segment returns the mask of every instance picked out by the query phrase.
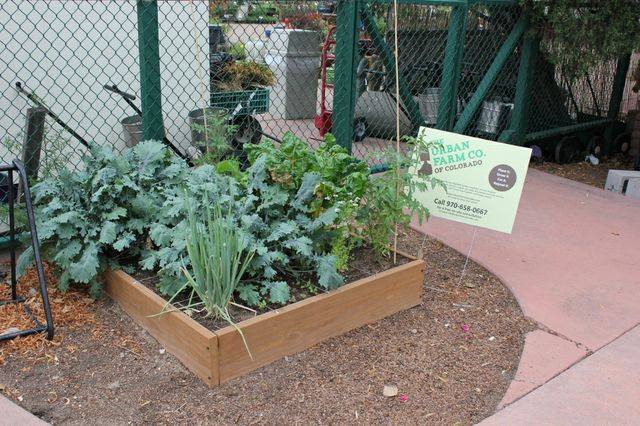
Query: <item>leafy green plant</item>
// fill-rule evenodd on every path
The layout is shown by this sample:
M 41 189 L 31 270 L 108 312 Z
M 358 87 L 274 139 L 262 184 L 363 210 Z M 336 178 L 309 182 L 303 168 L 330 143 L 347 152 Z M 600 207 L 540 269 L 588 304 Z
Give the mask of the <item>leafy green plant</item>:
M 310 215 L 309 203 L 314 199 L 314 188 L 320 183 L 320 175 L 308 172 L 298 188 L 287 188 L 269 179 L 266 164 L 266 156 L 260 156 L 247 170 L 246 186 L 239 183 L 232 177 L 218 174 L 212 165 L 205 165 L 194 170 L 185 182 L 187 196 L 185 200 L 183 189 L 178 188 L 168 191 L 156 223 L 151 225 L 150 236 L 155 248 L 146 252 L 140 265 L 145 269 L 159 268 L 160 283 L 159 288 L 163 293 L 173 294 L 184 284 L 181 280 L 181 269 L 186 250 L 185 242 L 189 232 L 189 225 L 186 219 L 189 205 L 196 211 L 203 211 L 214 202 L 220 203 L 223 211 L 232 211 L 236 226 L 255 254 L 245 274 L 246 278 L 238 287 L 238 295 L 247 305 L 258 306 L 265 298 L 269 303 L 278 304 L 287 303 L 291 296 L 288 279 L 304 275 L 316 275 L 320 285 L 327 289 L 335 288 L 345 282 L 336 269 L 336 259 L 331 253 L 331 244 L 339 218 L 339 203 L 319 215 Z
M 264 156 L 267 170 L 272 181 L 280 184 L 287 188 L 299 188 L 305 175 L 310 172 L 318 174 L 320 178 L 320 184 L 314 190 L 314 198 L 310 207 L 313 214 L 319 214 L 336 201 L 357 200 L 361 198 L 368 183 L 369 169 L 366 163 L 354 158 L 343 148 L 336 144 L 335 138 L 331 134 L 326 135 L 323 143 L 315 150 L 310 149 L 306 143 L 292 133 L 288 131 L 283 137 L 282 143 L 277 147 L 269 141 L 246 147 L 250 161 L 254 162 L 259 156 Z
M 355 221 L 359 207 L 369 183 L 369 169 L 366 163 L 353 157 L 343 148 L 336 144 L 334 136 L 327 134 L 325 141 L 315 150 L 310 149 L 306 143 L 289 132 L 284 135 L 282 142 L 278 147 L 267 141 L 260 144 L 247 147 L 249 159 L 253 161 L 260 156 L 264 157 L 270 180 L 290 189 L 300 188 L 307 173 L 314 173 L 320 178 L 313 190 L 313 196 L 309 201 L 309 213 L 316 217 L 334 206 L 338 206 L 336 219 L 332 231 L 332 239 L 329 243 L 331 252 L 336 260 L 336 267 L 340 270 L 346 269 L 351 252 L 361 242 L 357 237 L 362 226 Z
M 194 122 L 190 125 L 197 135 L 202 141 L 202 145 L 198 148 L 202 149 L 202 154 L 194 159 L 195 165 L 210 164 L 216 164 L 232 152 L 232 148 L 230 144 L 230 139 L 236 131 L 238 127 L 228 123 L 226 111 L 222 110 L 213 110 L 205 109 L 205 111 L 202 122 Z
M 363 224 L 363 228 L 367 238 L 378 252 L 385 253 L 389 251 L 392 238 L 398 225 L 401 229 L 406 229 L 414 215 L 420 223 L 429 217 L 429 212 L 427 208 L 415 199 L 414 193 L 427 191 L 443 184 L 438 180 L 430 176 L 424 176 L 419 180 L 415 180 L 407 170 L 414 168 L 421 162 L 420 155 L 431 147 L 421 138 L 405 137 L 405 141 L 409 143 L 413 148 L 412 152 L 406 153 L 389 150 L 382 153 L 378 159 L 389 165 L 388 169 L 379 176 L 372 178 L 364 196 L 365 200 L 359 212 L 358 220 Z
M 275 82 L 275 76 L 269 67 L 265 65 L 250 61 L 237 61 L 228 63 L 217 73 L 215 81 L 213 81 L 213 90 L 224 92 L 243 91 L 261 87 L 272 86 Z
M 96 146 L 91 147 L 91 155 L 84 158 L 84 170 L 70 172 L 63 169 L 57 178 L 46 179 L 32 187 L 39 238 L 44 258 L 60 269 L 59 287 L 65 291 L 71 283 L 88 285 L 92 295 L 97 296 L 101 289 L 99 274 L 109 266 L 122 265 L 121 260 L 139 256 L 146 242 L 149 224 L 153 222 L 164 199 L 164 190 L 181 182 L 186 171 L 185 163 L 176 157 L 160 142 L 144 141 L 120 155 L 115 155 L 107 148 Z M 21 272 L 33 263 L 32 249 L 27 249 L 21 256 L 18 263 Z
M 190 206 L 196 211 L 204 211 L 211 205 L 218 204 L 223 211 L 234 211 L 241 206 L 238 201 L 242 196 L 242 188 L 234 178 L 217 173 L 215 165 L 204 165 L 191 170 L 181 184 L 167 188 L 156 216 L 150 223 L 150 230 L 149 235 L 152 246 L 144 251 L 140 265 L 142 269 L 149 270 L 158 269 L 160 281 L 158 288 L 163 294 L 174 295 L 184 284 L 182 269 L 184 258 L 188 259 L 186 243 L 190 230 L 188 219 L 188 214 Z
M 186 247 L 190 262 L 190 268 L 185 267 L 181 268 L 187 279 L 186 285 L 192 292 L 191 299 L 195 293 L 209 315 L 220 316 L 225 319 L 230 320 L 227 308 L 238 285 L 254 255 L 253 249 L 249 248 L 243 236 L 234 225 L 234 221 L 228 212 L 223 216 L 220 206 L 211 207 L 206 209 L 206 217 L 204 225 L 198 220 L 197 214 L 190 205 L 188 219 L 190 232 L 187 240 Z
M 236 42 L 231 45 L 229 50 L 229 54 L 234 58 L 237 60 L 245 60 L 247 55 L 246 54 L 245 45 L 241 42 Z
M 585 2 L 574 0 L 522 0 L 521 2 L 526 11 L 530 14 L 534 29 L 543 40 L 542 49 L 550 61 L 560 66 L 565 74 L 571 78 L 581 77 L 596 65 L 605 61 L 615 59 L 624 54 L 630 54 L 640 47 L 640 0 L 600 0 L 596 2 Z

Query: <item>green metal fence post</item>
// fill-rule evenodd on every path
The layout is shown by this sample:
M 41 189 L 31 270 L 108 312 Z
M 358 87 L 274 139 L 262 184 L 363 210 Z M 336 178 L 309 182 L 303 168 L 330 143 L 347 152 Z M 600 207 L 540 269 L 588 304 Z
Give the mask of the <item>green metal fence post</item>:
M 534 35 L 526 35 L 523 41 L 518 72 L 514 102 L 514 106 L 511 118 L 509 129 L 504 131 L 497 140 L 519 145 L 523 145 L 525 141 L 525 133 L 527 129 L 528 122 L 531 104 L 531 91 L 535 75 L 536 64 L 538 56 L 540 39 Z
M 480 82 L 474 94 L 468 103 L 454 127 L 454 132 L 459 133 L 464 133 L 473 118 L 475 113 L 479 107 L 492 86 L 513 50 L 523 34 L 527 26 L 526 17 L 521 17 L 512 30 L 508 37 L 498 51 L 492 63 L 483 78 Z
M 607 117 L 609 119 L 613 122 L 606 127 L 604 135 L 603 154 L 605 155 L 609 155 L 611 151 L 611 146 L 615 127 L 615 122 L 618 118 L 620 110 L 621 102 L 623 97 L 626 80 L 626 76 L 629 68 L 631 55 L 627 54 L 622 56 L 618 59 L 612 90 Z
M 468 9 L 467 6 L 460 6 L 453 9 L 449 23 L 448 33 L 444 61 L 441 84 L 440 84 L 438 113 L 436 127 L 442 130 L 451 130 L 455 119 L 457 108 L 457 95 L 464 52 L 464 48 L 466 37 L 466 22 Z
M 137 0 L 138 41 L 139 49 L 140 75 L 143 131 L 144 139 L 162 140 L 164 133 L 162 113 L 160 69 L 158 25 L 158 9 L 156 0 Z
M 344 147 L 351 153 L 352 146 L 355 108 L 356 72 L 359 54 L 358 49 L 359 30 L 358 26 L 359 6 L 359 0 L 340 0 L 337 4 L 335 60 L 335 78 L 332 123 L 332 131 L 338 144 Z
M 363 25 L 370 36 L 373 44 L 380 55 L 387 74 L 391 76 L 395 75 L 395 61 L 394 54 L 389 48 L 385 40 L 384 36 L 379 33 L 374 19 L 367 5 L 363 5 L 362 10 Z M 399 76 L 399 89 L 400 99 L 407 111 L 412 124 L 413 130 L 415 131 L 424 123 L 419 107 L 414 100 L 410 89 L 406 83 L 404 78 L 401 73 Z

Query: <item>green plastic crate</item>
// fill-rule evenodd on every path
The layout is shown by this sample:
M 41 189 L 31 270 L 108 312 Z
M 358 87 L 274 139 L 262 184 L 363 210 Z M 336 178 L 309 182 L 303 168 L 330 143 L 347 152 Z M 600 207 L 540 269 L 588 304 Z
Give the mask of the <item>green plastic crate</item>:
M 230 92 L 213 92 L 211 95 L 211 106 L 227 109 L 232 114 L 238 107 L 240 108 L 236 115 L 250 115 L 264 113 L 268 111 L 269 107 L 269 88 L 259 88 L 254 90 Z
M 335 71 L 333 66 L 329 67 L 327 67 L 326 74 L 326 83 L 329 84 L 334 84 L 335 80 Z

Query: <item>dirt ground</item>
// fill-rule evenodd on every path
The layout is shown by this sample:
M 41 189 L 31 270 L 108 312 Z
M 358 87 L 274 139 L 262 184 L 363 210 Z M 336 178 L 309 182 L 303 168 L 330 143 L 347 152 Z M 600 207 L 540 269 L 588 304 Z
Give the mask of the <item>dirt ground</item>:
M 532 164 L 532 167 L 538 170 L 569 179 L 577 181 L 603 189 L 604 188 L 609 169 L 633 170 L 633 159 L 629 157 L 625 157 L 620 154 L 611 158 L 601 160 L 599 164 L 595 165 L 585 162 L 572 163 L 562 165 L 550 162 L 545 162 L 542 164 Z
M 167 353 L 111 301 L 104 299 L 93 304 L 96 319 L 86 326 L 70 330 L 63 325 L 58 328 L 59 340 L 48 348 L 48 356 L 34 360 L 19 353 L 9 354 L 0 369 L 0 390 L 29 411 L 54 424 L 170 424 L 294 424 L 299 423 L 344 424 L 472 424 L 490 415 L 502 397 L 517 368 L 526 333 L 535 326 L 524 318 L 514 298 L 498 279 L 471 261 L 461 279 L 464 256 L 434 240 L 427 239 L 424 252 L 427 268 L 422 305 L 327 341 L 298 354 L 287 357 L 211 390 Z M 423 235 L 411 232 L 402 239 L 400 248 L 415 254 L 424 241 Z M 398 397 L 385 398 L 381 392 L 385 383 L 398 386 Z

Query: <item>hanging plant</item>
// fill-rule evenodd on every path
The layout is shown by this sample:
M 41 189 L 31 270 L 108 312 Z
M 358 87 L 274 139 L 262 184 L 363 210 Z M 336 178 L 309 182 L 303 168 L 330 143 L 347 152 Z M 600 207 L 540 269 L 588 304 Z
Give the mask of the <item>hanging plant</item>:
M 214 82 L 214 90 L 225 92 L 241 91 L 253 89 L 257 87 L 265 87 L 272 86 L 275 82 L 275 77 L 270 68 L 265 65 L 250 61 L 237 61 L 226 63 L 218 73 Z

